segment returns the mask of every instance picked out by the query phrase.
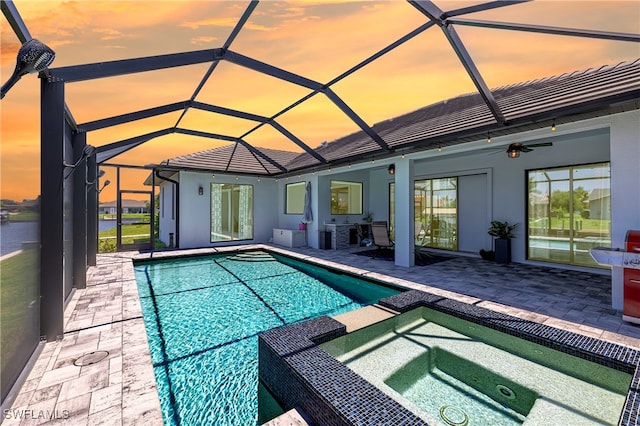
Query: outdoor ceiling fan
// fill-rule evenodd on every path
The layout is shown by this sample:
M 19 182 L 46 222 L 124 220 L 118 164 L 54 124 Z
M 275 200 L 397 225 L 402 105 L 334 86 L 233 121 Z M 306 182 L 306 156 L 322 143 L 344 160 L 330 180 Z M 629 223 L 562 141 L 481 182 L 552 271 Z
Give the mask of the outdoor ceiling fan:
M 554 145 L 552 142 L 525 144 L 518 142 L 516 142 L 509 145 L 506 151 L 509 158 L 518 158 L 521 152 L 525 152 L 524 153 L 532 151 L 534 147 L 546 147 Z

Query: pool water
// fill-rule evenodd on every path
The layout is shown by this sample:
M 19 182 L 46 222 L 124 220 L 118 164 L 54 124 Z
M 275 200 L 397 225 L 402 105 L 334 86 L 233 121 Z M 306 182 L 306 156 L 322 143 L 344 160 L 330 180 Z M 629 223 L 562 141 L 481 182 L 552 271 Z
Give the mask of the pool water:
M 430 424 L 469 425 L 489 425 L 547 424 L 588 425 L 617 424 L 632 378 L 629 374 L 530 342 L 427 308 L 419 308 L 319 345 L 326 351 L 354 371 Z
M 400 293 L 397 289 L 386 287 L 283 257 L 260 252 L 154 261 L 136 262 L 135 273 L 164 421 L 168 425 L 254 425 L 269 419 L 259 417 L 259 394 L 265 394 L 258 384 L 258 334 L 273 328 L 324 315 L 333 315 L 349 311 L 376 302 L 381 298 Z

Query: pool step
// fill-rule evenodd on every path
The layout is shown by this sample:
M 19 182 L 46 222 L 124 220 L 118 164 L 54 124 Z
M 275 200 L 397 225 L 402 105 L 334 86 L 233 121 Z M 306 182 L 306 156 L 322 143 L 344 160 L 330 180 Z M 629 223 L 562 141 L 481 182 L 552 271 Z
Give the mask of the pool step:
M 240 253 L 230 256 L 226 258 L 228 260 L 250 262 L 262 262 L 275 261 L 276 259 L 270 254 L 265 252 L 259 251 L 249 252 Z

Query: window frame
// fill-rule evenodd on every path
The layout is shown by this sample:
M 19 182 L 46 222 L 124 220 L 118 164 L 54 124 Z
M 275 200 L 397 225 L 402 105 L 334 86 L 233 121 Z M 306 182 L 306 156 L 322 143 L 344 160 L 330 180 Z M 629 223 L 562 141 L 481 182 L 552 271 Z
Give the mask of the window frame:
M 609 243 L 600 240 L 597 245 L 606 247 L 610 247 L 612 234 L 611 229 L 611 221 L 610 217 L 611 211 L 610 190 L 611 192 L 611 160 L 606 160 L 586 163 L 564 165 L 542 168 L 525 169 L 524 183 L 525 187 L 525 220 L 526 228 L 525 235 L 526 239 L 525 243 L 526 255 L 527 260 L 582 267 L 595 268 L 605 268 L 594 261 L 589 263 L 581 262 L 575 257 L 580 254 L 577 244 L 579 237 L 576 231 L 582 231 L 582 229 L 576 230 L 574 221 L 577 209 L 573 204 L 576 189 L 580 187 L 579 183 L 588 180 L 597 178 L 576 178 L 574 174 L 577 169 L 588 167 L 596 168 L 601 167 L 607 167 L 610 174 L 606 177 L 600 177 L 599 180 L 607 179 L 609 183 L 609 198 L 608 211 L 609 219 L 604 219 L 609 221 L 608 232 L 608 237 Z M 530 226 L 530 216 L 532 212 L 530 180 L 530 176 L 534 173 L 538 173 L 548 171 L 560 171 L 565 169 L 568 174 L 567 183 L 569 195 L 570 210 L 567 214 L 574 215 L 574 219 L 568 219 L 567 239 L 569 246 L 569 259 L 564 261 L 550 255 L 546 257 L 535 256 L 532 252 L 532 237 L 544 237 L 544 235 L 532 235 L 532 230 Z M 551 198 L 553 194 L 546 194 L 549 199 L 549 203 L 553 202 Z M 552 218 L 553 216 L 550 204 L 548 208 Z M 549 182 L 559 182 L 559 179 L 553 179 Z
M 299 182 L 289 183 L 285 185 L 285 198 L 284 213 L 287 214 L 300 215 L 304 214 L 304 204 L 306 185 L 306 181 L 301 181 Z M 302 190 L 301 192 L 302 198 L 299 203 L 299 210 L 291 211 L 289 210 L 290 206 L 289 198 L 291 193 L 290 189 L 294 189 L 294 186 L 302 186 Z M 298 202 L 296 199 L 296 205 Z
M 363 182 L 348 181 L 333 179 L 330 182 L 330 211 L 331 215 L 362 215 L 364 206 L 364 187 Z M 338 209 L 340 201 L 338 200 L 334 200 L 334 184 L 345 184 L 351 187 L 357 187 L 359 190 L 359 210 L 357 211 L 348 210 L 351 206 L 351 202 L 347 200 L 347 212 L 342 212 Z M 350 191 L 347 192 L 350 199 Z

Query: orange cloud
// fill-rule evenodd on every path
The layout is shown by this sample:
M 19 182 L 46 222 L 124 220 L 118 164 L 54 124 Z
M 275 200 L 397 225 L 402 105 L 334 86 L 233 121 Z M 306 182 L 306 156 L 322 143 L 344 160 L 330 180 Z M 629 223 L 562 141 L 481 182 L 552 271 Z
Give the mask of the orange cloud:
M 52 47 L 57 53 L 52 68 L 173 53 L 220 46 L 246 8 L 247 1 L 14 1 L 32 35 Z M 261 1 L 229 49 L 324 84 L 427 21 L 425 16 L 405 1 L 349 2 L 329 1 Z M 447 98 L 476 90 L 439 28 L 435 26 L 334 85 L 333 89 L 368 125 Z M 638 58 L 638 44 L 455 26 L 489 86 L 493 87 Z M 211 64 L 191 66 L 66 85 L 66 100 L 78 124 L 189 99 Z M 2 198 L 33 198 L 39 193 L 40 83 L 36 75 L 27 75 L 2 99 L 1 151 Z M 640 33 L 640 3 L 635 1 L 535 1 L 469 15 L 467 18 L 636 33 Z M 219 64 L 197 97 L 198 101 L 270 117 L 309 93 L 308 89 L 224 61 Z M 355 125 L 323 95 L 317 96 L 276 119 L 311 147 L 358 130 Z M 181 135 L 171 135 L 153 140 L 118 157 L 114 161 L 131 164 L 145 164 L 217 146 L 223 142 Z M 179 112 L 89 133 L 88 142 L 99 146 L 177 124 Z M 238 137 L 254 127 L 254 123 L 190 109 L 179 126 Z M 20 44 L 9 25 L 1 25 L 0 61 L 3 81 L 12 73 Z M 301 150 L 268 125 L 245 138 L 257 146 Z M 444 10 L 454 9 L 469 2 L 435 1 Z

